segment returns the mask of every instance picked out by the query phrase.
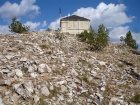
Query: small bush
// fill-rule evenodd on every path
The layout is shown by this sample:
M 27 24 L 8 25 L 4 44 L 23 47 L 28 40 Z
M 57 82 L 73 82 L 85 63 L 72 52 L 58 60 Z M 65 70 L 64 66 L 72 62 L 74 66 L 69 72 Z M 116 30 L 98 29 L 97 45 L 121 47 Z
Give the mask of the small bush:
M 137 103 L 140 103 L 140 93 L 138 92 L 136 92 L 133 97 L 132 97 L 128 100 L 131 102 Z
M 46 31 L 51 32 L 52 30 L 53 29 L 47 28 Z
M 48 105 L 47 101 L 46 103 L 41 97 L 37 103 L 37 105 Z
M 122 68 L 123 66 L 124 68 L 124 64 L 122 63 L 118 63 L 118 65 L 117 63 L 118 67 Z
M 54 87 L 54 89 L 50 91 L 52 96 L 57 96 L 58 93 L 60 89 L 58 88 L 60 87 Z
M 55 38 L 60 39 L 58 40 L 63 40 L 65 37 L 65 35 L 59 31 L 61 30 L 59 29 L 57 30 L 55 30 Z
M 49 46 L 45 44 L 38 45 L 42 48 L 40 49 L 48 49 L 49 47 Z

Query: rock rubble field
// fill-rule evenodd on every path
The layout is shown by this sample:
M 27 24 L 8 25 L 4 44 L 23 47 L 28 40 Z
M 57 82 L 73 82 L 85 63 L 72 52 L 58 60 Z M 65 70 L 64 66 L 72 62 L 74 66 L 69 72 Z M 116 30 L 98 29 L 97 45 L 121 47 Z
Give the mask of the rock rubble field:
M 111 43 L 104 49 L 100 51 L 91 51 L 87 50 L 87 44 L 82 42 L 78 41 L 75 35 L 64 34 L 64 37 L 60 40 L 57 36 L 55 32 L 48 32 L 46 31 L 42 32 L 38 32 L 34 31 L 27 34 L 20 34 L 0 35 L 0 105 L 138 105 L 140 102 L 140 52 L 132 49 L 126 46 L 122 46 L 118 44 Z

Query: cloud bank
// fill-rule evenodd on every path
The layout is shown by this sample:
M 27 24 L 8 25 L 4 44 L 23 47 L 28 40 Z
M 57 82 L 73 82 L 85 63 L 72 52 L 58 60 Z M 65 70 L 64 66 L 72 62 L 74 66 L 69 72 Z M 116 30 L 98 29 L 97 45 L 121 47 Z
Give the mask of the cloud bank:
M 0 34 L 5 34 L 9 33 L 9 30 L 8 25 L 0 25 Z
M 1 18 L 7 19 L 11 19 L 16 16 L 16 17 L 20 17 L 26 15 L 30 15 L 28 16 L 33 17 L 39 14 L 39 7 L 36 5 L 33 4 L 37 1 L 35 0 L 21 0 L 20 4 L 14 3 L 13 4 L 8 1 L 1 6 L 0 9 L 0 14 Z
M 120 36 L 125 36 L 126 34 L 129 30 L 129 26 L 125 26 L 127 22 L 128 23 L 129 23 L 133 21 L 135 17 L 136 16 L 128 16 L 125 12 L 125 10 L 128 8 L 123 4 L 117 4 L 117 5 L 110 3 L 111 4 L 106 4 L 103 2 L 102 2 L 95 8 L 91 7 L 83 8 L 83 7 L 76 10 L 73 14 L 90 19 L 91 21 L 91 25 L 97 32 L 98 27 L 100 24 L 104 24 L 109 30 L 110 31 L 109 35 L 110 37 L 110 41 L 117 42 L 119 42 Z M 49 27 L 53 29 L 55 29 L 59 28 L 60 24 L 59 22 L 60 18 L 54 21 L 55 22 L 50 23 Z M 134 37 L 135 38 L 140 36 L 140 33 L 136 33 L 132 32 L 132 34 Z M 139 41 L 138 38 L 137 39 L 137 41 L 140 45 L 140 39 L 139 37 Z

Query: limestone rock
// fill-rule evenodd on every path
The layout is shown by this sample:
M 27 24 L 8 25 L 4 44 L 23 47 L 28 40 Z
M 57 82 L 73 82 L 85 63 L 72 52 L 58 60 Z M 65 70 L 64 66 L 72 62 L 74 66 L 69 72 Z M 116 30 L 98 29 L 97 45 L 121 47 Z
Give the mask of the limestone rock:
M 38 67 L 38 72 L 40 73 L 51 72 L 52 71 L 50 67 L 48 65 L 44 64 L 40 64 Z
M 34 73 L 34 72 L 30 74 L 31 77 L 36 78 L 38 77 L 37 73 Z
M 67 92 L 67 87 L 63 85 L 61 85 L 61 91 L 62 93 Z
M 11 85 L 11 81 L 9 80 L 0 79 L 0 86 L 9 85 L 7 86 Z
M 39 98 L 36 94 L 34 97 L 35 104 L 36 103 L 39 101 L 40 97 Z
M 0 105 L 4 105 L 4 104 L 1 98 L 0 99 Z
M 17 69 L 15 71 L 17 76 L 19 77 L 23 77 L 23 74 L 21 70 Z
M 45 86 L 44 85 L 41 89 L 41 93 L 46 96 L 49 96 L 50 93 L 47 87 Z
M 106 62 L 100 61 L 98 61 L 99 65 L 104 66 L 106 65 Z
M 17 83 L 19 84 L 15 84 L 14 87 L 15 92 L 20 95 L 20 96 L 26 100 L 30 100 L 28 99 L 32 98 L 32 94 L 30 94 L 34 91 L 30 88 L 30 85 L 28 88 L 27 84 L 21 83 Z
M 28 58 L 24 57 L 20 59 L 20 62 L 26 62 L 28 60 L 26 59 Z
M 4 56 L 9 60 L 15 56 L 10 55 L 6 55 L 8 56 Z
M 104 98 L 101 94 L 97 93 L 95 93 L 95 94 L 100 101 L 102 101 Z
M 72 103 L 73 101 L 73 99 L 72 98 L 68 98 L 67 101 L 68 103 Z

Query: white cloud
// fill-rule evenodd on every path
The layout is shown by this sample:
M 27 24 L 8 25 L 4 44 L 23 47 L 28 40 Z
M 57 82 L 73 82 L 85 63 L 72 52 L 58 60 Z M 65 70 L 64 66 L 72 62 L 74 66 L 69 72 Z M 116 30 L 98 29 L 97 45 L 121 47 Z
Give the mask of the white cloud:
M 60 18 L 56 19 L 56 21 L 50 23 L 49 28 L 53 29 L 54 30 L 59 28 L 60 26 Z
M 23 0 L 19 3 L 21 4 L 13 3 L 13 4 L 8 1 L 0 7 L 0 16 L 5 19 L 10 19 L 16 16 L 17 17 L 18 17 L 26 15 L 32 16 L 32 17 L 37 15 L 38 13 L 39 15 L 39 7 L 36 5 L 33 4 L 37 1 L 35 0 Z
M 132 37 L 136 40 L 137 44 L 140 44 L 140 32 L 138 33 L 132 32 L 132 35 L 135 37 Z
M 109 33 L 110 39 L 111 41 L 119 43 L 120 42 L 120 38 L 121 36 L 125 37 L 127 32 L 129 31 L 129 26 L 124 26 L 126 27 L 118 26 L 120 27 L 116 27 L 112 29 L 111 28 Z
M 10 33 L 9 30 L 8 25 L 0 25 L 0 34 L 6 34 Z
M 121 36 L 125 37 L 127 32 L 129 31 L 129 26 L 125 26 L 125 27 L 120 26 L 115 28 L 114 28 L 110 30 L 109 37 L 110 35 L 110 40 L 114 42 L 120 43 L 120 38 Z M 133 37 L 133 40 L 134 38 L 139 45 L 140 43 L 140 31 L 139 33 L 131 32 L 131 33 Z
M 47 26 L 47 22 L 45 21 L 43 21 L 42 26 L 42 27 L 46 27 Z
M 111 3 L 109 4 L 108 5 L 102 2 L 102 3 L 99 4 L 96 8 L 97 9 L 91 8 L 93 7 L 82 8 L 78 9 L 75 13 L 74 11 L 74 14 L 77 15 L 87 18 L 91 20 L 91 23 L 92 27 L 96 29 L 99 25 L 103 23 L 106 27 L 117 27 L 121 25 L 124 25 L 126 23 L 132 22 L 134 18 L 134 16 L 130 16 L 130 17 L 126 15 L 125 11 L 126 7 L 124 4 L 120 4 L 116 5 Z
M 45 21 L 44 20 L 41 25 L 41 22 L 36 22 L 26 21 L 28 22 L 24 23 L 24 25 L 29 26 L 30 26 L 30 30 L 37 30 L 35 29 L 39 30 L 37 29 L 42 30 L 46 30 L 41 28 L 45 28 L 47 26 L 47 22 Z
M 40 22 L 34 22 L 28 21 L 23 25 L 30 26 L 30 30 L 34 30 L 38 28 L 40 26 Z

